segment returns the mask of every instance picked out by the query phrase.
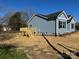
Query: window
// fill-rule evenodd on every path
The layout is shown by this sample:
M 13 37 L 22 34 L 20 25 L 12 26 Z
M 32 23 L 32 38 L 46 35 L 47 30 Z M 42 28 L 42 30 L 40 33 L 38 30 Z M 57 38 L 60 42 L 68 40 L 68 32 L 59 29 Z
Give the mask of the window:
M 74 28 L 74 24 L 71 24 L 71 28 L 73 29 Z
M 63 22 L 59 21 L 59 28 L 62 28 L 62 23 Z
M 66 28 L 66 22 L 63 22 L 59 21 L 59 28 Z
M 66 28 L 66 22 L 63 22 L 62 26 L 63 24 L 63 28 Z

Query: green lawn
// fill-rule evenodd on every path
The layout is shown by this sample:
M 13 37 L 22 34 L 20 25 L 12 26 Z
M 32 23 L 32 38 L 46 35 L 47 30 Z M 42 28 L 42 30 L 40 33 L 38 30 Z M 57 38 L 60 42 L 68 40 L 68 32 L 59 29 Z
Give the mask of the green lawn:
M 0 47 L 0 59 L 29 59 L 23 51 L 16 51 L 16 47 L 14 46 L 3 44 L 1 44 Z

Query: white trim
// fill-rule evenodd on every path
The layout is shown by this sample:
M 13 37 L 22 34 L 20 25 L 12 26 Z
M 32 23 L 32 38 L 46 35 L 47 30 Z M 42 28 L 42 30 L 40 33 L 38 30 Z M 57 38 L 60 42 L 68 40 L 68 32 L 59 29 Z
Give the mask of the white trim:
M 66 33 L 67 31 L 67 27 L 68 29 L 67 24 L 67 20 L 66 23 Z
M 68 17 L 65 11 L 62 12 L 66 15 L 66 16 L 68 20 Z
M 64 14 L 66 18 L 67 20 L 68 18 L 68 17 L 66 13 L 64 12 L 66 11 L 62 11 L 57 17 L 57 18 L 62 14 Z
M 75 23 L 77 22 L 75 17 L 71 18 L 73 19 Z M 71 21 L 72 21 L 72 20 L 71 19 Z
M 27 22 L 28 23 L 31 21 L 36 14 L 33 14 Z
M 56 20 L 56 35 L 59 35 L 58 31 L 59 27 L 58 29 L 59 26 L 58 25 L 59 23 L 57 18 Z

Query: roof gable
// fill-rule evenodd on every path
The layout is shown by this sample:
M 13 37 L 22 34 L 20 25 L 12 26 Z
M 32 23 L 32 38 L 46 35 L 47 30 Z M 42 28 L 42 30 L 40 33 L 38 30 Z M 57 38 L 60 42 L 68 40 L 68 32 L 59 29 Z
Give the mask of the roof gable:
M 66 11 L 62 11 L 58 16 L 58 18 L 68 19 L 68 17 L 66 13 L 64 12 Z
M 73 18 L 72 16 L 68 21 L 67 19 L 67 23 L 70 23 Z
M 75 18 L 73 17 L 71 21 L 71 22 L 75 22 Z
M 68 21 L 67 19 L 67 23 L 74 22 L 75 22 L 75 21 L 74 17 L 70 16 L 71 17 Z
M 66 19 L 68 18 L 66 14 L 62 12 L 62 13 L 57 16 L 57 18 L 58 18 L 61 19 L 59 18 Z

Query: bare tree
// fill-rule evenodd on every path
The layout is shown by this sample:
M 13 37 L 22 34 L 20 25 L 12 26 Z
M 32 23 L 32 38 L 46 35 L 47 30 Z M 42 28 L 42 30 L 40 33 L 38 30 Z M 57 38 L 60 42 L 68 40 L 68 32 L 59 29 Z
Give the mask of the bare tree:
M 27 27 L 27 23 L 21 18 L 22 14 L 21 12 L 17 12 L 9 18 L 8 25 L 11 29 L 15 31 L 15 30 L 19 31 L 20 29 L 20 27 Z

